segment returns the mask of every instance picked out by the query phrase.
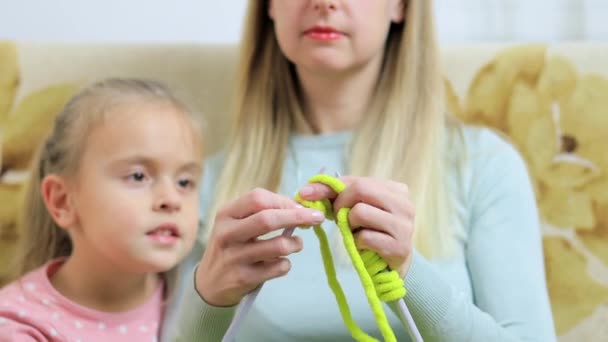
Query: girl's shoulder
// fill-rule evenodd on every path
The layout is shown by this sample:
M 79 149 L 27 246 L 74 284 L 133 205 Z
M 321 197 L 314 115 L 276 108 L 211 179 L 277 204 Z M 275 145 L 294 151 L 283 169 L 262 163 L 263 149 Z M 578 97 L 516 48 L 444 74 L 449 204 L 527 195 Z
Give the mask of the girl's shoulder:
M 40 284 L 45 281 L 48 265 L 46 264 L 36 269 L 31 271 L 17 279 L 6 285 L 0 289 L 0 310 L 6 308 L 11 301 L 18 303 L 24 303 L 27 299 L 31 299 L 32 295 L 46 288 Z
M 55 290 L 48 276 L 61 263 L 61 259 L 56 259 L 37 269 L 23 276 L 17 280 L 0 289 L 0 341 L 5 341 L 1 337 L 11 336 L 10 341 L 20 341 L 33 336 L 41 341 L 70 340 L 107 341 L 110 336 L 114 342 L 132 340 L 134 335 L 150 340 L 157 335 L 162 314 L 163 296 L 163 285 L 159 287 L 148 301 L 136 308 L 126 312 L 111 313 L 99 311 L 85 307 L 68 299 Z M 98 331 L 103 331 L 104 335 L 98 335 Z
M 51 309 L 53 303 L 51 298 L 46 291 L 46 287 L 43 280 L 46 274 L 47 264 L 30 272 L 0 289 L 0 336 L 10 335 L 16 340 L 24 336 L 47 336 L 52 334 L 50 322 L 52 314 Z

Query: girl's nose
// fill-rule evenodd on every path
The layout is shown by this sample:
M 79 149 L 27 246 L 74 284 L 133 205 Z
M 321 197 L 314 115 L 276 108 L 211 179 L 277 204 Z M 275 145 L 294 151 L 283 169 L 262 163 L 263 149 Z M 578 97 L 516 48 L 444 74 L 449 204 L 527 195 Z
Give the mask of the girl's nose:
M 181 197 L 174 183 L 169 181 L 166 181 L 161 184 L 157 184 L 157 188 L 154 195 L 155 196 L 154 200 L 153 209 L 160 212 L 172 212 L 179 211 L 181 207 Z

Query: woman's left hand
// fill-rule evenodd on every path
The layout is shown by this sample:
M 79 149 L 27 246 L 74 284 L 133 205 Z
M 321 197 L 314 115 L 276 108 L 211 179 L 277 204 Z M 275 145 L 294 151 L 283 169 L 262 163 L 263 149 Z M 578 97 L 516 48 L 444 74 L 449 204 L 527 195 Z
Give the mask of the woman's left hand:
M 359 249 L 368 249 L 376 252 L 386 261 L 390 268 L 397 271 L 403 279 L 409 268 L 412 254 L 415 211 L 413 203 L 410 197 L 408 186 L 402 183 L 366 177 L 344 176 L 339 179 L 346 184 L 346 189 L 338 195 L 329 187 L 323 184 L 316 183 L 304 185 L 299 192 L 301 197 L 306 200 L 318 200 L 326 198 L 332 200 L 335 212 L 342 208 L 351 208 L 348 219 L 353 232 L 356 244 Z

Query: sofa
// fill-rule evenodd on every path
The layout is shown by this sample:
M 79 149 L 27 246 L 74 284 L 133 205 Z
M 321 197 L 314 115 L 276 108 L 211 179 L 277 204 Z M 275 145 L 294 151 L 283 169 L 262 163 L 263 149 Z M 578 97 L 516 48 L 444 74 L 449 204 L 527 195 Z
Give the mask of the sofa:
M 490 127 L 500 133 L 516 147 L 527 162 L 536 193 L 541 217 L 547 280 L 559 341 L 589 341 L 608 340 L 608 209 L 608 43 L 573 42 L 528 44 L 510 43 L 480 43 L 442 46 L 448 108 L 452 114 L 468 124 Z M 0 286 L 9 279 L 10 267 L 20 235 L 16 221 L 21 192 L 33 152 L 50 127 L 53 118 L 67 100 L 81 85 L 110 76 L 151 78 L 164 81 L 203 116 L 206 129 L 206 153 L 210 154 L 219 150 L 225 142 L 230 120 L 230 97 L 233 87 L 234 69 L 238 47 L 232 45 L 170 44 L 53 43 L 0 41 L 0 249 Z

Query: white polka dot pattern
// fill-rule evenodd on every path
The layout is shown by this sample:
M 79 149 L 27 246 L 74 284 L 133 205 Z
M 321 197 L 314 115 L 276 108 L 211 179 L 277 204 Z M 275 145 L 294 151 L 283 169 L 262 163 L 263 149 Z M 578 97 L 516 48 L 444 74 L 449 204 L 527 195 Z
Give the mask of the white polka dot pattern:
M 0 289 L 0 325 L 3 332 L 16 326 L 22 334 L 42 334 L 52 341 L 89 342 L 117 342 L 158 341 L 156 336 L 162 311 L 162 287 L 158 290 L 152 299 L 139 308 L 116 314 L 103 312 L 90 308 L 84 308 L 81 304 L 72 302 L 54 290 L 49 280 L 45 268 L 41 269 L 25 276 L 19 281 Z

